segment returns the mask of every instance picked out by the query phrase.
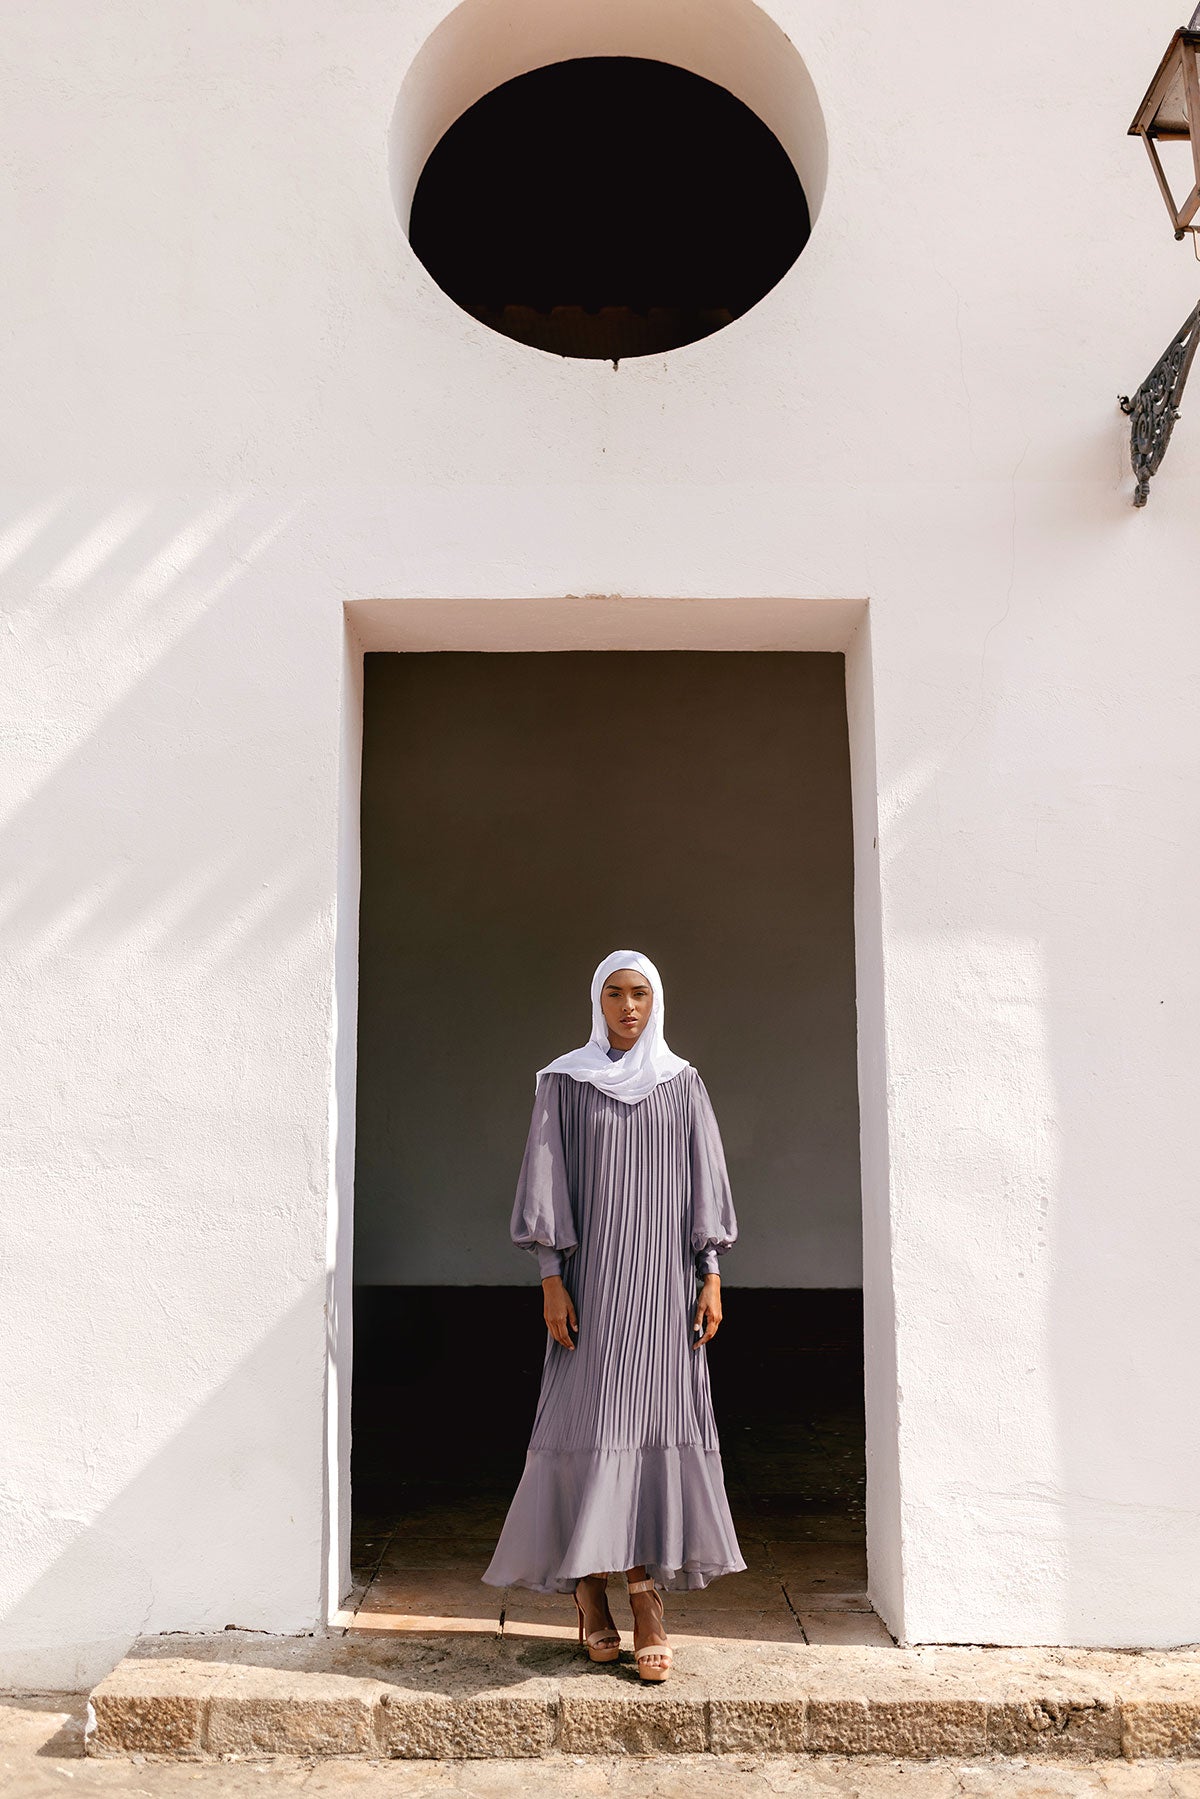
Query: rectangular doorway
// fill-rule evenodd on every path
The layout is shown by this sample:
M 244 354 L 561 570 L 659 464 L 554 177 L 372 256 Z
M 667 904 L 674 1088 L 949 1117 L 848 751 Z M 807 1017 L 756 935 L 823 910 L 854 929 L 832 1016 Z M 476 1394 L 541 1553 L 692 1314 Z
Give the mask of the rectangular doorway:
M 353 1574 L 363 1628 L 384 1619 L 478 1618 L 480 1629 L 520 1628 L 524 1595 L 500 1595 L 479 1582 L 521 1470 L 536 1403 L 545 1336 L 535 1264 L 508 1242 L 508 1217 L 539 1065 L 588 1036 L 590 970 L 613 947 L 644 948 L 666 982 L 668 1041 L 704 1074 L 723 1133 L 741 1236 L 722 1266 L 726 1322 L 707 1355 L 730 1500 L 749 1572 L 778 1580 L 777 1626 L 820 1640 L 861 1640 L 826 1615 L 834 1593 L 865 1613 L 862 1247 L 855 978 L 854 855 L 844 656 L 833 651 L 641 650 L 369 652 L 364 671 L 354 1257 Z

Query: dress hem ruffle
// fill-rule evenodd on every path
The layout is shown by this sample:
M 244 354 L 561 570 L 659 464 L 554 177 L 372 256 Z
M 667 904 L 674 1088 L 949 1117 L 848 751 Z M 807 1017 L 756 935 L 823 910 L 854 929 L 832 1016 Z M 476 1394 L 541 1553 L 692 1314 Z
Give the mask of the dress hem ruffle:
M 649 1577 L 666 1591 L 702 1589 L 720 1575 L 745 1570 L 728 1505 L 719 1451 L 697 1444 L 644 1446 L 632 1449 L 530 1450 L 491 1563 L 480 1579 L 491 1586 L 513 1586 L 544 1594 L 571 1592 L 577 1579 L 586 1574 L 645 1566 Z

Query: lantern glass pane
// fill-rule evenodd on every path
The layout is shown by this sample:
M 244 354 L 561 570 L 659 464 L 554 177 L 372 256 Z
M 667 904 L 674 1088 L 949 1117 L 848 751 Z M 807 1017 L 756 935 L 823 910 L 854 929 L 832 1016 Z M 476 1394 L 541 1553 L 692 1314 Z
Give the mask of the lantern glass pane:
M 1172 70 L 1168 87 L 1156 107 L 1150 129 L 1153 136 L 1158 139 L 1187 136 L 1190 126 L 1188 114 L 1182 59 Z
M 1187 200 L 1196 182 L 1192 145 L 1187 139 L 1157 139 L 1154 147 L 1173 199 L 1175 212 L 1177 216 Z

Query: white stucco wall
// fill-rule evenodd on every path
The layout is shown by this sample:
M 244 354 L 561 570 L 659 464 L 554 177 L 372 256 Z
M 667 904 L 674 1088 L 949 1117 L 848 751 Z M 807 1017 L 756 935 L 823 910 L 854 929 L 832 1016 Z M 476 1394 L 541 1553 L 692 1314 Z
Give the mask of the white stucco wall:
M 346 1577 L 337 1507 L 327 1580 L 325 1443 L 345 1439 L 335 1394 L 325 1408 L 328 1264 L 347 1227 L 348 1057 L 334 1108 L 335 947 L 352 962 L 353 873 L 339 872 L 339 796 L 353 790 L 343 603 L 368 598 L 436 600 L 432 638 L 472 599 L 553 600 L 566 594 L 869 601 L 848 660 L 858 819 L 861 992 L 872 1596 L 906 1640 L 1164 1644 L 1200 1639 L 1200 1517 L 1192 1345 L 1196 1256 L 1196 733 L 1199 432 L 1188 408 L 1145 513 L 1133 512 L 1116 391 L 1136 386 L 1193 303 L 1198 267 L 1171 233 L 1127 121 L 1178 17 L 1163 0 L 1133 10 L 1015 0 L 1004 18 L 928 0 L 887 19 L 860 1 L 773 0 L 768 10 L 806 59 L 829 127 L 829 181 L 813 242 L 780 287 L 734 327 L 667 357 L 610 365 L 560 361 L 493 336 L 450 305 L 413 260 L 393 210 L 388 145 L 405 70 L 448 10 L 443 0 L 166 8 L 13 2 L 5 17 L 6 394 L 0 740 L 3 746 L 4 1413 L 0 1478 L 0 1684 L 80 1686 L 105 1671 L 139 1630 L 314 1627 Z

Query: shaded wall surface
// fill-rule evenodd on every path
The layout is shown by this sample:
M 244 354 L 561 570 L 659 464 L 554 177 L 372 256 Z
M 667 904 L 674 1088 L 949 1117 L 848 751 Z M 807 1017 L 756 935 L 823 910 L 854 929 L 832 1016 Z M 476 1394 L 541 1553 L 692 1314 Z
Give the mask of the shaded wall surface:
M 668 1041 L 703 1073 L 721 1124 L 742 1235 L 722 1270 L 729 1281 L 758 1286 L 848 1287 L 861 1282 L 850 811 L 843 658 L 833 654 L 588 653 L 371 655 L 366 657 L 355 1274 L 361 1284 L 513 1283 L 537 1278 L 532 1259 L 509 1243 L 508 1219 L 539 1066 L 589 1036 L 591 970 L 612 948 L 641 948 L 657 962 L 666 988 Z

